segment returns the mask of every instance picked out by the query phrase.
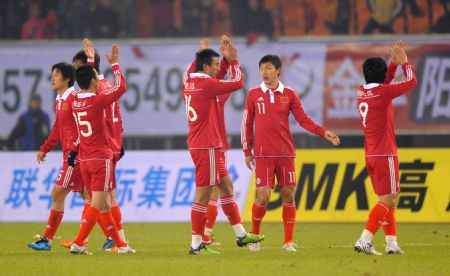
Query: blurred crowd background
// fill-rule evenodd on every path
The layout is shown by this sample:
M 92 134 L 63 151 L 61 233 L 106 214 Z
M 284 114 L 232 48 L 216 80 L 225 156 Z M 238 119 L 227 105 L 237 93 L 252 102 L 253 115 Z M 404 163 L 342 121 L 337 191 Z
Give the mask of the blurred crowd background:
M 262 35 L 274 40 L 281 36 L 389 33 L 407 34 L 450 33 L 450 0 L 183 0 L 76 0 L 1 0 L 0 5 L 0 39 L 71 39 L 84 37 L 99 38 L 147 38 L 217 36 L 224 33 L 235 36 L 247 36 L 250 41 Z

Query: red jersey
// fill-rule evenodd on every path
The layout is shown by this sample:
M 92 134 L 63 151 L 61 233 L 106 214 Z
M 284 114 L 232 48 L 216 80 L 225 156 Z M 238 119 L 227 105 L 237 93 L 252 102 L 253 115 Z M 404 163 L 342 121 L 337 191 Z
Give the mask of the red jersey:
M 362 128 L 365 136 L 365 150 L 366 156 L 376 156 L 397 155 L 397 148 L 395 139 L 394 118 L 392 103 L 393 99 L 403 94 L 415 86 L 417 82 L 413 68 L 407 64 L 403 64 L 402 69 L 406 77 L 405 81 L 394 84 L 387 84 L 371 83 L 360 86 L 357 95 L 357 103 L 360 115 Z M 392 79 L 389 78 L 386 82 L 389 83 Z
M 78 91 L 73 88 L 75 87 L 70 87 L 64 92 L 62 96 L 58 95 L 56 98 L 54 105 L 55 113 L 56 118 L 51 131 L 47 139 L 42 145 L 40 150 L 47 154 L 59 141 L 62 145 L 63 155 L 63 160 L 66 161 L 70 151 L 75 149 L 75 144 L 78 138 L 78 135 L 76 123 L 72 114 L 72 107 L 71 105 Z
M 115 100 L 111 105 L 104 109 L 104 114 L 110 142 L 111 147 L 114 154 L 120 154 L 123 140 L 123 129 L 122 118 L 120 110 L 119 101 Z M 108 91 L 114 86 L 111 82 L 102 75 L 99 75 L 99 89 L 97 93 L 100 94 L 105 93 L 103 92 Z
M 185 73 L 183 79 L 183 84 L 182 93 L 186 108 L 186 113 L 188 120 L 189 131 L 187 143 L 189 149 L 202 149 L 219 148 L 223 147 L 220 131 L 219 108 L 216 96 L 223 95 L 241 89 L 244 85 L 244 80 L 239 62 L 235 61 L 230 63 L 231 69 L 231 76 L 230 80 L 220 80 L 210 77 L 203 73 L 189 73 L 189 68 Z
M 79 156 L 81 161 L 85 160 L 100 159 L 112 159 L 112 150 L 109 141 L 109 137 L 107 126 L 104 117 L 104 109 L 111 105 L 126 91 L 126 84 L 120 68 L 118 64 L 113 64 L 112 69 L 114 76 L 114 85 L 100 94 L 90 93 L 78 93 L 72 104 L 72 108 L 77 121 L 80 144 Z
M 286 87 L 280 81 L 277 88 L 273 92 L 263 82 L 260 86 L 249 90 L 246 100 L 241 129 L 241 143 L 246 157 L 252 154 L 252 143 L 254 137 L 254 157 L 295 157 L 295 148 L 292 137 L 289 124 L 289 116 L 291 111 L 299 125 L 313 134 L 324 136 L 325 129 L 313 122 L 305 112 L 297 94 L 292 88 Z

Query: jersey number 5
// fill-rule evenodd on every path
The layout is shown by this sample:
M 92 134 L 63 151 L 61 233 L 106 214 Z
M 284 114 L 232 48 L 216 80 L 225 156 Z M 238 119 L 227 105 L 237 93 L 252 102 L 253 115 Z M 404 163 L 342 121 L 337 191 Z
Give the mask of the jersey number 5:
M 76 121 L 78 126 L 85 126 L 87 127 L 87 131 L 80 130 L 81 135 L 85 137 L 88 137 L 92 135 L 92 128 L 90 123 L 89 122 L 89 121 L 82 120 L 82 116 L 87 116 L 87 112 L 85 111 L 83 112 L 76 112 L 77 116 L 75 117 L 75 121 Z M 76 115 L 74 114 L 73 114 L 74 116 Z
M 366 126 L 366 118 L 368 113 L 369 107 L 369 105 L 365 102 L 361 102 L 359 105 L 359 111 L 363 121 L 362 123 L 365 128 Z
M 192 122 L 197 120 L 198 117 L 196 112 L 192 106 L 190 106 L 191 99 L 192 95 L 185 95 L 186 111 L 186 115 L 189 120 L 190 121 Z M 192 113 L 192 117 L 191 115 Z

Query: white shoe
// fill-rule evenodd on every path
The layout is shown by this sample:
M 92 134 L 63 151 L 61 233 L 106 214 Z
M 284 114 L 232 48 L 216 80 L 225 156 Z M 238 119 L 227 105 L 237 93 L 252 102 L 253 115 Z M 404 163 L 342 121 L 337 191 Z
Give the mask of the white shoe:
M 377 251 L 376 250 L 372 245 L 371 243 L 363 243 L 358 239 L 355 244 L 354 249 L 354 250 L 358 252 L 362 252 L 369 255 L 376 255 L 378 256 L 383 255 Z
M 298 245 L 294 243 L 290 242 L 289 242 L 285 244 L 284 244 L 282 248 L 284 250 L 290 252 L 296 252 L 298 247 Z
M 391 254 L 398 254 L 402 255 L 405 254 L 398 245 L 394 246 L 390 245 L 387 245 L 385 250 L 386 254 L 390 255 Z
M 248 249 L 251 251 L 260 251 L 260 243 L 258 242 L 254 243 L 251 243 L 247 245 Z
M 119 255 L 120 254 L 135 254 L 136 252 L 137 251 L 133 249 L 127 245 L 127 246 L 122 247 L 118 247 L 117 251 Z
M 94 255 L 88 251 L 86 246 L 79 246 L 75 243 L 73 243 L 70 248 L 70 253 L 75 254 L 79 254 Z

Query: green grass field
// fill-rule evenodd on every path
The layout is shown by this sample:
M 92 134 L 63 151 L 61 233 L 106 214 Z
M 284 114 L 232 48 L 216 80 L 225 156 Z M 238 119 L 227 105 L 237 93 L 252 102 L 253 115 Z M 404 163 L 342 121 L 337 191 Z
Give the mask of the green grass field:
M 402 224 L 398 227 L 399 242 L 406 254 L 402 256 L 385 255 L 377 257 L 353 252 L 353 243 L 359 235 L 363 224 L 315 224 L 297 223 L 296 240 L 300 247 L 297 253 L 281 251 L 283 232 L 282 223 L 265 223 L 262 228 L 267 237 L 260 252 L 252 252 L 236 246 L 231 228 L 225 224 L 216 224 L 215 236 L 223 245 L 214 247 L 222 253 L 217 256 L 188 256 L 190 240 L 190 224 L 127 224 L 125 229 L 130 245 L 137 250 L 137 255 L 119 255 L 100 251 L 104 239 L 96 226 L 90 238 L 90 250 L 94 255 L 73 255 L 59 245 L 60 238 L 71 238 L 80 227 L 75 223 L 62 223 L 50 252 L 36 252 L 26 247 L 36 233 L 42 233 L 44 223 L 0 223 L 1 248 L 0 253 L 0 275 L 7 275 L 185 275 L 291 275 L 386 275 L 450 275 L 450 224 Z M 384 237 L 381 229 L 373 243 L 379 251 L 384 251 Z

